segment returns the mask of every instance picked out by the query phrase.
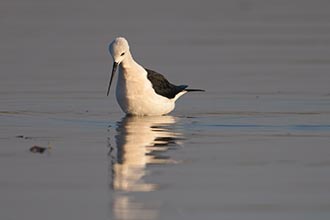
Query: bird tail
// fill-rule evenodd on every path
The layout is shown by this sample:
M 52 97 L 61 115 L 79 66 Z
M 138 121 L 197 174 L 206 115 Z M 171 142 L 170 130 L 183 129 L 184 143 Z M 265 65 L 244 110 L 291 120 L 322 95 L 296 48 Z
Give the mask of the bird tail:
M 175 101 L 184 94 L 188 92 L 203 92 L 206 90 L 200 89 L 183 89 L 181 92 L 177 93 L 175 97 L 174 96 L 174 101 Z
M 185 91 L 190 92 L 205 92 L 205 90 L 201 89 L 185 89 Z

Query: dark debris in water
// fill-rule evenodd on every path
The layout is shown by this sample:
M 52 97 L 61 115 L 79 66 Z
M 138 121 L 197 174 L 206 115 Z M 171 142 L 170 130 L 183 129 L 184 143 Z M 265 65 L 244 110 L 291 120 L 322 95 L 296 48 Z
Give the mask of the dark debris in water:
M 30 152 L 35 153 L 40 153 L 41 154 L 45 152 L 45 151 L 51 149 L 48 147 L 44 147 L 36 145 L 35 145 L 30 148 Z
M 17 135 L 16 138 L 25 139 L 32 139 L 34 138 L 22 135 Z

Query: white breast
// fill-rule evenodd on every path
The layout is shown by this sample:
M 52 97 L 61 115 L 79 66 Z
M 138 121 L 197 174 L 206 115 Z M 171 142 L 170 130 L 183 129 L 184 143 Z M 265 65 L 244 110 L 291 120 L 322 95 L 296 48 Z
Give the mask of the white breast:
M 139 66 L 139 68 L 129 69 L 119 68 L 119 72 L 118 81 L 116 89 L 116 97 L 119 104 L 123 111 L 128 114 L 139 115 L 161 115 L 166 114 L 173 110 L 175 106 L 174 100 L 169 99 L 160 95 L 156 94 L 153 88 L 151 82 L 147 78 L 147 72 L 143 68 Z

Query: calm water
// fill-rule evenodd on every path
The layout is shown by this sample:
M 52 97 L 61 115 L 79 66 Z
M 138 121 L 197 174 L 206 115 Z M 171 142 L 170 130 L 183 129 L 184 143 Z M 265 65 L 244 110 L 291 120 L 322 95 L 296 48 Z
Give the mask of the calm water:
M 0 3 L 0 77 L 0 219 L 112 219 L 116 220 L 139 219 L 324 219 L 330 218 L 330 42 L 330 4 L 326 1 L 247 1 L 166 1 L 162 2 L 144 1 L 47 1 L 35 0 L 31 1 L 5 0 Z M 205 88 L 207 92 L 184 95 L 178 102 L 176 110 L 168 116 L 156 117 L 124 117 L 117 104 L 112 89 L 110 97 L 106 97 L 106 88 L 112 61 L 107 51 L 107 44 L 117 35 L 124 35 L 130 41 L 132 53 L 136 60 L 145 66 L 163 73 L 174 83 L 188 84 L 195 88 Z M 28 150 L 35 145 L 49 148 L 42 154 L 32 153 Z

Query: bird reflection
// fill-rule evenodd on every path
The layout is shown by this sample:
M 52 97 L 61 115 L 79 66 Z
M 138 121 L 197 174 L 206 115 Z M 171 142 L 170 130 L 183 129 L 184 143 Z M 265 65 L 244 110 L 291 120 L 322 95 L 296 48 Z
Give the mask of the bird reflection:
M 157 184 L 147 183 L 144 178 L 151 173 L 149 165 L 153 164 L 162 165 L 172 163 L 176 163 L 176 161 L 164 155 L 168 150 L 177 148 L 182 140 L 182 134 L 173 130 L 176 123 L 176 118 L 169 116 L 141 117 L 133 117 L 125 116 L 117 125 L 115 139 L 115 147 L 109 144 L 110 150 L 109 154 L 110 166 L 110 184 L 113 191 L 112 205 L 112 211 L 115 219 L 156 219 L 158 215 L 157 201 L 151 201 L 139 200 L 132 192 L 149 192 L 157 190 L 159 188 Z
M 171 148 L 175 148 L 177 146 L 177 142 L 182 138 L 182 134 L 170 130 L 171 125 L 175 124 L 176 120 L 173 116 L 157 116 L 155 117 L 124 117 L 121 121 L 117 123 L 117 135 L 115 136 L 116 148 L 111 154 L 112 174 L 112 187 L 114 190 L 131 191 L 152 191 L 158 188 L 156 184 L 146 183 L 142 178 L 148 174 L 147 165 L 154 164 L 160 164 L 175 163 L 175 161 L 161 154 L 167 151 Z

